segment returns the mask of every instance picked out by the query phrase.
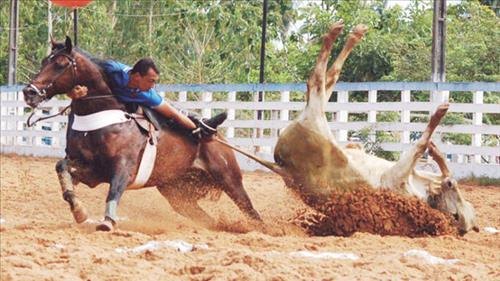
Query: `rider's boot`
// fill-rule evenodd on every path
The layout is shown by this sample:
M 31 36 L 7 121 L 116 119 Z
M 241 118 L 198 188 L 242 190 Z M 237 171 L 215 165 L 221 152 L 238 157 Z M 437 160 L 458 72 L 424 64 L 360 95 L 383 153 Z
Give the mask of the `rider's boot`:
M 193 134 L 198 134 L 202 138 L 208 137 L 216 133 L 217 131 L 217 127 L 225 121 L 227 117 L 227 112 L 223 112 L 213 117 L 208 119 L 208 118 L 199 119 L 196 115 L 192 114 L 188 114 L 188 117 L 197 125 L 197 129 L 193 130 Z

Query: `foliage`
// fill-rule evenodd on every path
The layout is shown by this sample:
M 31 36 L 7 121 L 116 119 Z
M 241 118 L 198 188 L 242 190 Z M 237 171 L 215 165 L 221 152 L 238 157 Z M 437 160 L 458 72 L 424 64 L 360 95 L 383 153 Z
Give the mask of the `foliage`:
M 95 0 L 87 7 L 79 10 L 79 46 L 100 58 L 112 58 L 132 65 L 139 57 L 149 56 L 155 59 L 161 71 L 160 83 L 255 83 L 259 81 L 259 67 L 261 35 L 262 0 L 197 0 L 187 1 L 165 0 Z M 432 0 L 409 0 L 410 4 L 404 9 L 399 6 L 388 7 L 388 0 L 358 1 L 336 0 L 306 1 L 291 0 L 269 1 L 265 66 L 265 82 L 305 82 L 315 62 L 320 45 L 320 37 L 333 21 L 344 19 L 345 28 L 332 52 L 332 58 L 340 52 L 349 30 L 358 23 L 365 23 L 370 28 L 362 44 L 358 45 L 344 65 L 340 81 L 429 81 L 431 72 L 432 20 Z M 446 75 L 448 81 L 500 81 L 500 38 L 497 0 L 465 0 L 456 5 L 448 6 L 447 16 Z M 28 1 L 20 1 L 19 56 L 17 74 L 19 82 L 27 82 L 39 67 L 41 59 L 48 53 L 48 23 L 49 1 Z M 3 0 L 0 4 L 0 85 L 7 84 L 9 14 L 9 1 Z M 49 8 L 52 14 L 53 36 L 60 40 L 73 32 L 72 11 L 66 8 L 53 6 Z M 470 122 L 471 116 L 448 114 L 444 122 L 448 124 L 462 124 Z M 458 144 L 471 143 L 470 135 L 448 134 L 444 138 Z M 399 113 L 378 113 L 378 122 L 398 121 Z M 485 92 L 484 103 L 500 104 L 500 94 Z M 487 124 L 500 124 L 500 114 L 484 114 L 483 121 Z M 393 101 L 394 93 L 388 91 L 379 93 L 379 101 Z M 453 102 L 466 102 L 472 97 L 467 94 L 453 94 Z M 413 93 L 416 101 L 428 100 L 428 93 Z M 378 132 L 377 136 L 384 140 L 394 138 L 393 134 Z M 366 100 L 366 93 L 351 95 L 354 101 Z M 292 93 L 291 100 L 302 99 L 302 93 Z M 241 93 L 249 101 L 254 93 Z M 484 142 L 494 143 L 495 135 Z
M 244 1 L 232 0 L 188 1 L 94 0 L 88 7 L 79 10 L 79 46 L 99 57 L 116 59 L 131 64 L 140 57 L 152 56 L 160 66 L 162 83 L 237 83 L 258 82 L 261 34 L 262 0 Z M 399 6 L 387 7 L 387 0 L 359 1 L 326 0 L 310 2 L 287 0 L 269 1 L 267 28 L 266 67 L 265 77 L 267 82 L 302 82 L 306 80 L 313 65 L 319 48 L 318 40 L 332 22 L 343 18 L 346 30 L 340 37 L 331 55 L 338 55 L 350 28 L 359 23 L 367 24 L 370 29 L 363 43 L 359 45 L 346 62 L 341 77 L 341 81 L 428 81 L 430 76 L 430 59 L 432 24 L 431 0 L 412 0 L 405 10 Z M 447 76 L 449 81 L 500 81 L 498 64 L 500 37 L 496 27 L 499 23 L 495 1 L 473 0 L 449 6 L 447 20 Z M 17 72 L 20 81 L 26 81 L 37 68 L 42 57 L 46 54 L 48 37 L 47 29 L 48 1 L 20 1 L 19 66 Z M 6 83 L 9 8 L 8 1 L 2 1 L 0 12 L 0 66 L 2 70 L 0 84 Z M 52 6 L 53 36 L 61 41 L 66 34 L 72 34 L 72 12 L 67 8 Z
M 375 132 L 370 128 L 365 128 L 356 132 L 351 135 L 351 139 L 356 139 L 363 144 L 363 148 L 366 153 L 374 155 L 385 159 L 391 161 L 397 161 L 399 157 L 398 153 L 383 150 L 381 144 L 393 138 L 385 132 Z

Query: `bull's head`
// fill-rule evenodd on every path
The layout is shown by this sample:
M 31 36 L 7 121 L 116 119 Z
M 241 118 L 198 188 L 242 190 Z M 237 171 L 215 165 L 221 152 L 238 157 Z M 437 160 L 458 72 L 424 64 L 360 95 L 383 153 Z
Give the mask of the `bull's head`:
M 475 210 L 471 203 L 467 202 L 463 197 L 458 187 L 456 180 L 448 177 L 442 180 L 440 192 L 436 195 L 430 197 L 429 202 L 431 206 L 452 215 L 458 224 L 459 230 L 462 235 L 471 230 L 479 231 L 476 225 Z
M 69 92 L 75 84 L 76 74 L 76 62 L 73 56 L 72 49 L 72 43 L 70 38 L 66 37 L 65 44 L 57 43 L 51 39 L 52 49 L 51 54 L 42 60 L 42 65 L 40 70 L 30 82 L 30 84 L 23 89 L 24 98 L 27 104 L 33 108 L 37 107 L 40 103 L 53 97 L 54 95 Z

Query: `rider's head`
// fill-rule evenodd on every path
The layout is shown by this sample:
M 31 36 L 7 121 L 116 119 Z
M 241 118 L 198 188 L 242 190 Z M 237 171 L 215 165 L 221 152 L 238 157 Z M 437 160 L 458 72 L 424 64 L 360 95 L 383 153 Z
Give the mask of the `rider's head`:
M 152 59 L 148 58 L 141 59 L 135 64 L 130 72 L 130 84 L 137 88 L 138 88 L 142 91 L 146 91 L 154 87 L 156 82 L 159 78 L 159 71 Z

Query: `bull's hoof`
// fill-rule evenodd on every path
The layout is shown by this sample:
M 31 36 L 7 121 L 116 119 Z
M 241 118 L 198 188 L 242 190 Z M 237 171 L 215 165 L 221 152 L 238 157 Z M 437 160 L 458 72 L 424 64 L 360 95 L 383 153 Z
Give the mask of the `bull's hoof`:
M 361 39 L 368 29 L 368 27 L 366 25 L 362 24 L 358 24 L 357 27 L 356 25 L 352 31 L 352 33 L 356 38 Z
M 330 29 L 329 33 L 333 35 L 337 35 L 342 31 L 344 27 L 344 23 L 343 20 L 339 20 L 339 21 L 334 23 L 330 28 Z
M 105 219 L 105 220 L 96 226 L 96 230 L 99 231 L 105 231 L 110 232 L 108 231 L 113 231 L 114 227 L 114 225 L 112 221 L 108 219 Z
M 88 217 L 85 207 L 76 201 L 74 206 L 75 206 L 72 211 L 73 216 L 75 220 L 78 224 L 82 223 L 86 221 Z
M 438 123 L 443 117 L 444 117 L 448 110 L 450 105 L 448 104 L 450 103 L 444 103 L 440 105 L 439 105 L 434 114 L 434 116 L 432 116 L 432 119 L 436 118 Z

